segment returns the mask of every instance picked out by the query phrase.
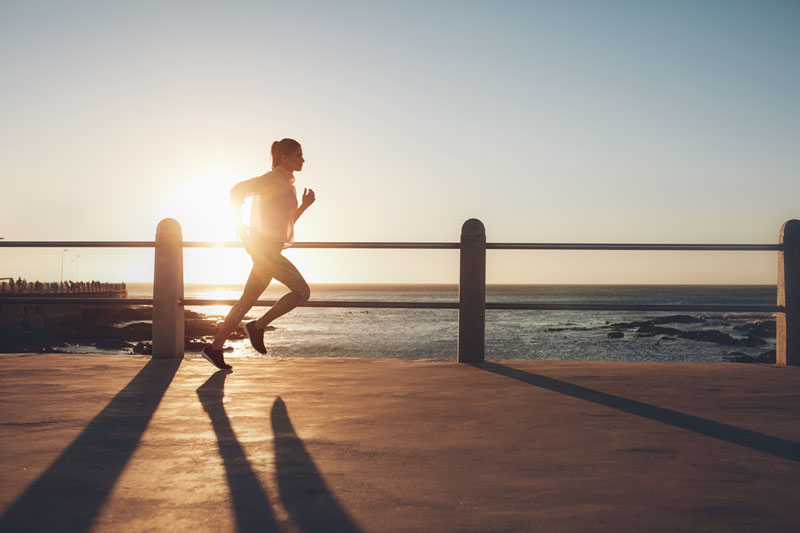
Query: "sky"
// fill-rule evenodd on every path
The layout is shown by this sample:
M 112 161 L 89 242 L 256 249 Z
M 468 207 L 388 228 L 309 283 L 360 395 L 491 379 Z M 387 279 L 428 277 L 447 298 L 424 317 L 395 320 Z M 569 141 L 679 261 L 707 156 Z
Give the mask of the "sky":
M 227 199 L 231 185 L 269 170 L 268 146 L 288 136 L 302 143 L 306 164 L 295 185 L 315 189 L 317 200 L 295 227 L 297 241 L 457 242 L 463 221 L 476 217 L 485 224 L 488 242 L 776 243 L 782 223 L 800 215 L 800 1 L 574 1 L 154 2 L 0 1 L 0 236 L 6 240 L 153 240 L 160 219 L 178 219 L 186 240 L 233 241 L 236 221 Z M 489 251 L 486 280 L 493 283 L 776 283 L 776 252 L 613 252 Z M 285 252 L 312 283 L 457 283 L 458 251 L 292 250 Z M 0 275 L 51 280 L 74 279 L 152 281 L 153 249 L 0 248 Z M 244 282 L 251 264 L 243 249 L 185 251 L 186 282 Z

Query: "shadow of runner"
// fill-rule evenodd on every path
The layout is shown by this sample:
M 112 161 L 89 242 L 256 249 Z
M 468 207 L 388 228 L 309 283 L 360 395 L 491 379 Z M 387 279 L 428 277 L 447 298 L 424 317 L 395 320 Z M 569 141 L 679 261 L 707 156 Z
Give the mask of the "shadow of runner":
M 180 365 L 181 360 L 151 359 L 138 373 L 87 426 L 53 463 L 14 503 L 0 518 L 0 531 L 84 531 L 88 529 L 113 488 L 117 479 L 138 446 L 141 437 Z
M 275 401 L 271 410 L 271 420 L 274 437 L 276 470 L 281 501 L 299 529 L 306 532 L 322 531 L 351 532 L 360 531 L 344 509 L 339 504 L 327 485 L 301 440 L 295 432 L 282 399 L 278 397 Z
M 667 424 L 721 440 L 791 460 L 800 462 L 800 443 L 718 422 L 678 412 L 614 395 L 536 374 L 516 369 L 497 363 L 471 363 L 476 368 L 487 371 L 555 392 L 608 407 Z
M 245 453 L 232 428 L 223 404 L 224 384 L 229 371 L 220 370 L 216 372 L 196 391 L 203 407 L 209 416 L 216 435 L 219 451 L 222 457 L 234 509 L 236 523 L 239 531 L 279 531 L 278 525 L 272 512 L 268 496 L 250 465 Z

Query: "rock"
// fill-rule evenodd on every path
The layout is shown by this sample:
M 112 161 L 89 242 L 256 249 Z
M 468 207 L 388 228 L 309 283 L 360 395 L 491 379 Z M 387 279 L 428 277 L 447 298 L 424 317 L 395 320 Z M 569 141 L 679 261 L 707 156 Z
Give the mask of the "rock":
M 733 320 L 756 319 L 760 319 L 764 318 L 765 314 L 761 313 L 728 313 L 723 315 L 723 319 L 728 320 Z
M 119 350 L 133 347 L 134 345 L 123 340 L 111 339 L 105 339 L 96 342 L 95 347 L 99 349 L 110 350 Z
M 706 319 L 702 316 L 678 315 L 668 315 L 670 316 L 656 317 L 642 321 L 634 321 L 610 324 L 607 327 L 614 329 L 629 329 L 646 327 L 651 327 L 658 324 L 683 323 L 697 323 L 704 322 Z
M 776 362 L 776 350 L 768 350 L 757 357 L 759 362 L 775 364 Z
M 200 342 L 191 341 L 187 340 L 184 345 L 185 351 L 191 352 L 195 352 L 200 353 L 209 343 L 210 345 L 210 340 L 207 342 L 204 341 Z M 226 346 L 221 350 L 224 352 L 233 352 L 234 348 L 231 346 Z
M 111 328 L 111 331 L 119 338 L 131 341 L 137 341 L 152 340 L 152 324 L 144 322 L 137 322 L 120 328 Z
M 645 335 L 646 334 L 655 335 L 659 334 L 664 335 L 679 335 L 683 333 L 683 331 L 674 328 L 670 328 L 652 325 L 642 325 L 637 330 L 637 334 Z
M 186 340 L 184 346 L 185 351 L 190 352 L 200 352 L 209 344 L 206 342 L 198 342 Z
M 775 337 L 776 333 L 776 320 L 765 320 L 763 321 L 756 321 L 746 324 L 740 325 L 733 327 L 738 331 L 742 331 L 749 337 L 760 337 L 764 338 Z
M 574 331 L 586 331 L 591 330 L 596 328 L 584 327 L 555 327 L 553 328 L 548 328 L 544 331 L 549 332 Z
M 650 321 L 654 324 L 683 323 L 698 323 L 705 322 L 706 318 L 703 316 L 677 315 L 668 315 L 670 316 L 656 317 Z
M 194 319 L 187 319 L 185 322 L 185 338 L 195 338 L 215 335 L 219 329 L 219 326 L 216 321 L 212 320 Z
M 730 362 L 745 363 L 775 364 L 776 360 L 776 350 L 769 350 L 756 357 L 744 355 L 743 354 L 736 357 L 729 357 L 725 359 Z M 733 352 L 732 356 L 739 352 Z
M 716 330 L 709 330 L 705 331 L 696 331 L 684 332 L 677 336 L 684 339 L 707 342 L 713 342 L 721 345 L 734 346 L 756 346 L 767 343 L 762 339 L 757 337 L 735 338 L 729 335 Z
M 612 339 L 623 338 L 625 334 L 621 331 L 615 330 L 616 331 L 612 331 L 607 334 L 607 338 Z
M 135 345 L 133 349 L 133 353 L 137 354 L 148 355 L 152 355 L 152 343 L 139 342 Z

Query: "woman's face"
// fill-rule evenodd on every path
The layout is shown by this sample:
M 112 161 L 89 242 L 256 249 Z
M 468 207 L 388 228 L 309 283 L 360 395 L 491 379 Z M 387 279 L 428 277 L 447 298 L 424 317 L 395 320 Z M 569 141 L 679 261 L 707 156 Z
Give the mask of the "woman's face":
M 304 161 L 302 150 L 303 149 L 299 147 L 286 154 L 282 156 L 282 166 L 291 172 L 297 171 L 301 171 Z

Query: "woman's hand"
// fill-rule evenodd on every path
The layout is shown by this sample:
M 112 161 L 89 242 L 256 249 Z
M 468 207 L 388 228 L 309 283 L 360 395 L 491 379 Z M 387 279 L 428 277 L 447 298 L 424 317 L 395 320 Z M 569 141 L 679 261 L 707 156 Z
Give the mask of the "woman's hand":
M 302 214 L 310 205 L 314 203 L 315 199 L 315 194 L 313 190 L 304 188 L 301 204 L 296 211 L 294 219 L 296 222 Z
M 313 190 L 304 188 L 302 199 L 302 204 L 307 207 L 314 203 L 315 199 L 315 194 Z

